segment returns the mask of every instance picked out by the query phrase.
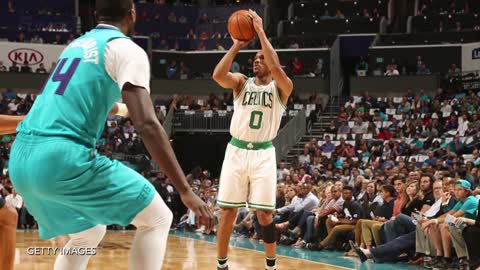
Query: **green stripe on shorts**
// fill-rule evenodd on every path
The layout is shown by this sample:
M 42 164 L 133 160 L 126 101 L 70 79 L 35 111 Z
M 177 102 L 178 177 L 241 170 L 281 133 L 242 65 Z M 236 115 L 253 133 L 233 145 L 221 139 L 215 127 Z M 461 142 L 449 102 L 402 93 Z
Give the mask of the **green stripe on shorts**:
M 246 203 L 245 202 L 241 203 L 227 202 L 219 200 L 217 200 L 217 204 L 220 206 L 232 208 L 236 208 L 245 207 L 246 205 Z
M 248 203 L 249 208 L 252 208 L 262 210 L 275 210 L 275 205 L 256 204 L 252 203 Z

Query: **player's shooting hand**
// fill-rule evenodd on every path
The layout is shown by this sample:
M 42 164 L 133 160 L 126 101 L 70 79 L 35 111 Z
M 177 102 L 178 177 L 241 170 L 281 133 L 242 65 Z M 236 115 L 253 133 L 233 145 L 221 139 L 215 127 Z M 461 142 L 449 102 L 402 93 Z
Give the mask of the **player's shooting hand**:
M 214 220 L 213 215 L 210 209 L 206 203 L 200 199 L 197 195 L 191 191 L 181 196 L 182 202 L 191 210 L 192 210 L 199 219 L 200 223 L 206 227 L 205 231 L 208 235 L 211 232 L 214 226 Z
M 240 49 L 245 47 L 251 42 L 249 41 L 244 41 L 238 40 L 232 37 L 233 42 L 233 46 L 238 47 Z
M 249 14 L 251 17 L 253 21 L 253 24 L 254 28 L 257 33 L 260 33 L 264 31 L 263 26 L 263 21 L 261 17 L 254 11 L 250 9 L 249 10 Z

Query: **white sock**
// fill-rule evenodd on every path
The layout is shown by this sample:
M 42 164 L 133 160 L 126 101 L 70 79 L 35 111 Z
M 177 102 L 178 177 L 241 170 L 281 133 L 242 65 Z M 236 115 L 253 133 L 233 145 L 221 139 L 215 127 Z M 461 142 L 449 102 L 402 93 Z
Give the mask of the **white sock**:
M 132 222 L 137 227 L 137 231 L 132 246 L 131 252 L 129 258 L 129 269 L 156 270 L 162 269 L 162 266 L 167 244 L 168 235 L 173 218 L 173 214 L 158 194 L 156 193 L 154 198 L 150 205 L 138 214 Z
M 91 251 L 84 250 L 89 253 L 93 252 L 93 248 L 96 248 L 104 236 L 106 231 L 106 226 L 102 225 L 98 225 L 85 231 L 69 235 L 70 239 L 65 246 L 65 251 L 73 251 L 75 247 L 77 252 L 79 248 L 91 248 Z M 54 266 L 54 270 L 85 270 L 92 255 L 83 255 L 77 254 L 75 255 L 59 255 L 56 259 Z

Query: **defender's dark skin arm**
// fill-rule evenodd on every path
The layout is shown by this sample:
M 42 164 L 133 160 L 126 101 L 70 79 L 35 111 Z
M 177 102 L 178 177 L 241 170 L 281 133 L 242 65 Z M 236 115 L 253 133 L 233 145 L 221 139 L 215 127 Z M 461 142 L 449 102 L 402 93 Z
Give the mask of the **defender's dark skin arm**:
M 123 87 L 122 96 L 124 102 L 127 105 L 130 117 L 137 131 L 141 136 L 147 149 L 154 159 L 162 168 L 168 177 L 171 179 L 180 195 L 184 204 L 198 216 L 207 229 L 208 234 L 213 227 L 213 216 L 208 206 L 197 196 L 193 193 L 179 164 L 172 148 L 168 137 L 162 126 L 156 116 L 152 102 L 148 92 L 144 88 L 135 86 L 127 82 Z

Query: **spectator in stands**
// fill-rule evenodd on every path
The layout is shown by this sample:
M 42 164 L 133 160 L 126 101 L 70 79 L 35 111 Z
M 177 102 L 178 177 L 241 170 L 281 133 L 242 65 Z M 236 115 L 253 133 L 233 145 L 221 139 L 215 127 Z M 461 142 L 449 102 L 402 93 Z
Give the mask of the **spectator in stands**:
M 321 58 L 320 57 L 317 61 L 316 66 L 314 72 L 316 76 L 322 76 L 322 77 L 324 76 L 323 71 L 323 59 Z
M 358 76 L 360 76 L 359 71 L 361 71 L 365 74 L 369 73 L 368 72 L 368 64 L 365 59 L 364 57 L 361 57 L 359 62 L 356 63 L 355 68 L 355 74 Z
M 363 134 L 367 133 L 367 127 L 364 123 L 362 119 L 363 118 L 358 118 L 355 124 L 354 125 L 351 130 L 352 132 L 352 134 Z
M 306 163 L 307 164 L 308 164 L 312 161 L 311 160 L 309 153 L 309 149 L 306 147 L 305 146 L 303 154 L 298 156 L 298 161 L 300 165 L 302 165 Z
M 455 218 L 462 217 L 472 219 L 476 219 L 477 215 L 478 203 L 479 205 L 478 199 L 471 195 L 471 184 L 466 180 L 458 180 L 455 184 L 455 196 L 458 201 L 452 210 L 438 218 L 430 220 L 421 225 L 424 230 L 435 224 L 440 224 L 439 227 L 441 238 L 441 247 L 437 247 L 437 255 L 440 259 L 436 258 L 436 263 L 431 267 L 434 269 L 443 269 L 453 267 L 452 254 L 451 255 L 452 244 L 451 240 L 452 238 L 449 227 L 451 223 L 446 223 L 447 214 Z M 464 245 L 455 246 L 457 254 L 462 257 L 460 261 L 461 265 L 467 264 L 465 250 L 459 247 Z
M 7 2 L 8 12 L 9 13 L 11 14 L 15 13 L 14 5 L 12 0 L 10 0 Z
M 317 197 L 311 192 L 312 188 L 311 183 L 304 183 L 300 185 L 300 189 L 299 198 L 288 205 L 278 209 L 274 211 L 275 215 L 274 220 L 277 230 L 282 231 L 286 230 L 289 226 L 291 229 L 295 228 L 301 217 L 304 212 L 310 211 L 317 206 L 319 201 Z
M 478 244 L 479 240 L 480 232 L 480 215 L 477 214 L 476 220 L 462 217 L 458 218 L 455 223 L 456 226 L 461 227 L 466 225 L 462 232 L 463 237 L 465 241 L 468 252 L 468 259 L 470 263 L 472 269 L 477 269 L 480 265 L 480 249 Z M 478 208 L 477 213 L 480 213 L 480 203 Z
M 341 134 L 349 134 L 350 132 L 350 128 L 347 124 L 345 120 L 344 122 L 343 119 L 340 123 L 340 127 L 338 128 L 338 132 L 336 133 Z
M 199 19 L 199 24 L 205 24 L 210 22 L 209 18 L 207 14 L 208 13 L 204 13 Z
M 5 197 L 5 201 L 15 208 L 16 209 L 18 213 L 19 221 L 18 223 L 21 229 L 22 228 L 23 230 L 25 221 L 20 219 L 24 216 L 23 210 L 24 212 L 24 205 L 23 198 L 18 194 L 14 188 L 13 187 L 12 191 L 13 192 Z
M 197 48 L 197 51 L 205 51 L 207 50 L 205 41 L 202 40 L 199 44 Z
M 51 66 L 48 72 L 49 73 L 53 73 L 54 70 L 56 66 L 56 62 L 52 62 Z
M 60 45 L 66 44 L 65 43 L 62 39 L 61 35 L 60 34 L 56 34 L 55 36 L 55 40 L 51 43 L 53 44 Z
M 216 42 L 215 47 L 215 49 L 213 50 L 219 51 L 223 51 L 226 49 L 218 42 Z
M 430 75 L 431 73 L 430 69 L 424 64 L 423 63 L 419 69 L 418 67 L 416 74 L 419 75 Z
M 298 57 L 294 57 L 294 59 L 292 63 L 292 69 L 293 75 L 299 76 L 297 75 L 302 75 L 302 71 L 303 65 L 301 62 Z
M 7 72 L 7 68 L 4 64 L 3 61 L 0 61 L 0 72 Z
M 325 143 L 320 146 L 321 151 L 324 153 L 330 153 L 334 151 L 336 146 L 331 141 L 331 139 L 329 135 L 325 136 Z
M 169 47 L 167 41 L 164 39 L 162 39 L 159 44 L 158 47 L 159 50 L 169 50 Z
M 386 185 L 382 187 L 381 195 L 383 200 L 383 204 L 378 208 L 374 220 L 363 220 L 361 230 L 362 236 L 362 240 L 367 249 L 370 249 L 374 244 L 380 245 L 382 242 L 380 234 L 380 231 L 383 224 L 392 217 L 395 199 L 395 188 L 390 185 Z
M 37 68 L 36 73 L 39 74 L 46 74 L 47 72 L 43 63 L 40 63 L 39 68 Z
M 12 64 L 9 69 L 9 72 L 20 72 L 20 70 L 16 63 L 14 62 L 12 62 Z
M 31 41 L 29 42 L 36 44 L 43 44 L 44 42 L 42 38 L 37 34 L 31 39 Z
M 177 18 L 175 12 L 174 13 L 173 11 L 169 13 L 168 17 L 168 21 L 171 23 L 175 23 L 177 22 Z
M 396 66 L 397 65 L 391 64 L 387 66 L 387 70 L 384 74 L 384 76 L 396 76 L 400 75 L 397 69 L 396 70 Z
M 177 75 L 178 69 L 176 60 L 172 60 L 170 64 L 167 69 L 166 74 L 167 72 L 167 78 L 170 79 L 176 79 L 178 74 Z
M 327 235 L 321 242 L 310 245 L 309 249 L 314 250 L 321 250 L 328 246 L 335 245 L 339 239 L 340 241 L 339 236 L 347 234 L 354 231 L 355 225 L 358 220 L 363 216 L 362 208 L 359 203 L 354 200 L 353 195 L 353 188 L 350 186 L 344 186 L 343 189 L 343 193 L 342 197 L 344 201 L 343 206 L 343 212 L 336 218 L 332 216 L 326 220 Z
M 26 42 L 25 35 L 23 32 L 20 32 L 18 35 L 17 40 L 16 38 L 16 42 L 20 42 L 21 43 Z
M 188 39 L 196 39 L 197 37 L 193 28 L 191 28 L 188 33 L 186 37 Z
M 183 15 L 181 15 L 178 20 L 179 23 L 184 24 L 188 23 L 188 21 L 187 17 L 186 17 Z
M 459 32 L 461 32 L 463 30 L 461 22 L 457 21 L 459 22 L 456 22 L 456 26 L 454 30 L 454 31 Z
M 340 9 L 337 9 L 336 12 L 335 18 L 338 19 L 345 19 L 345 15 L 343 13 Z

